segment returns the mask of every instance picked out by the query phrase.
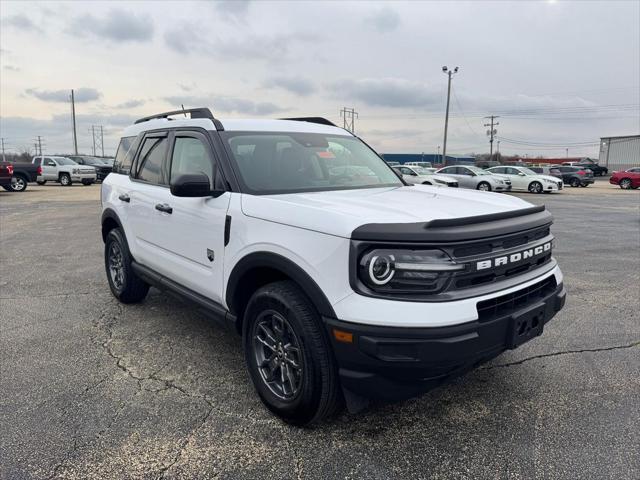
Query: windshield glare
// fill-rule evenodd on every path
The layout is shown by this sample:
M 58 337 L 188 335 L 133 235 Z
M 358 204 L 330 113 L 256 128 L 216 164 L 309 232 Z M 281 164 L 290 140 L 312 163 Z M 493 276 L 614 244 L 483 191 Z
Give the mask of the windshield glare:
M 399 178 L 381 158 L 361 141 L 355 137 L 308 133 L 244 133 L 228 132 L 223 135 L 234 162 L 234 167 L 245 190 L 257 194 L 269 194 L 379 187 L 396 187 L 404 185 Z
M 492 175 L 492 173 L 490 172 L 488 172 L 478 167 L 472 166 L 468 166 L 469 169 L 478 175 Z
M 60 165 L 77 165 L 77 163 L 72 160 L 67 158 L 57 157 L 56 156 L 55 161 Z

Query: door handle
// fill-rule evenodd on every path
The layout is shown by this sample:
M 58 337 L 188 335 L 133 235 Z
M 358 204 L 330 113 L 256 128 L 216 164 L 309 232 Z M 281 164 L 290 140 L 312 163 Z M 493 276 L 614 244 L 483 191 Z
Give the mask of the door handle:
M 156 204 L 155 209 L 166 213 L 171 214 L 173 210 L 171 206 L 167 204 Z
M 118 197 L 121 201 L 129 203 L 130 202 L 130 198 L 129 195 L 125 194 L 122 194 Z

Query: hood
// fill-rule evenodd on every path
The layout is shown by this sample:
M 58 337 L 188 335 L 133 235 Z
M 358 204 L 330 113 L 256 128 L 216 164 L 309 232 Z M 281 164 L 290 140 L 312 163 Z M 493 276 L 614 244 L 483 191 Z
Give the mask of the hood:
M 557 177 L 550 175 L 546 175 L 540 174 L 535 176 L 542 179 L 545 179 L 553 182 L 556 183 L 560 181 L 561 181 L 561 177 Z
M 530 207 L 531 204 L 518 198 L 501 194 L 461 189 L 417 185 L 411 186 L 388 188 L 374 188 L 321 192 L 258 196 L 242 194 L 242 210 L 245 215 L 252 217 L 337 236 L 349 238 L 354 229 L 367 223 L 406 223 L 425 222 L 437 219 L 446 219 L 475 216 L 514 210 Z

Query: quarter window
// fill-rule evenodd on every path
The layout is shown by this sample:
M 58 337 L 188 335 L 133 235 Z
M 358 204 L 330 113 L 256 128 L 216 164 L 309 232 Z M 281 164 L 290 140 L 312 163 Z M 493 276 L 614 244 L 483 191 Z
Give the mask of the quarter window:
M 135 152 L 133 150 L 133 145 L 136 138 L 134 135 L 130 137 L 125 137 L 121 138 L 116 154 L 113 167 L 113 171 L 118 173 L 129 174 L 131 168 L 133 156 Z
M 156 184 L 165 184 L 162 173 L 162 164 L 166 154 L 167 142 L 167 137 L 154 137 L 150 138 L 146 138 L 139 155 L 139 162 L 140 166 L 137 177 L 140 180 Z
M 176 137 L 172 157 L 170 176 L 171 180 L 182 174 L 195 174 L 204 173 L 212 182 L 213 178 L 213 166 L 205 146 L 201 140 L 191 137 Z

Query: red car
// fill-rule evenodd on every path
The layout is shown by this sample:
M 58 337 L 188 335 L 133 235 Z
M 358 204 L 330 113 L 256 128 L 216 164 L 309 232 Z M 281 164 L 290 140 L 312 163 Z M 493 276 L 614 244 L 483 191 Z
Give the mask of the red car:
M 622 171 L 614 172 L 610 178 L 610 183 L 615 185 L 619 185 L 623 189 L 635 189 L 640 187 L 640 167 L 635 167 Z

